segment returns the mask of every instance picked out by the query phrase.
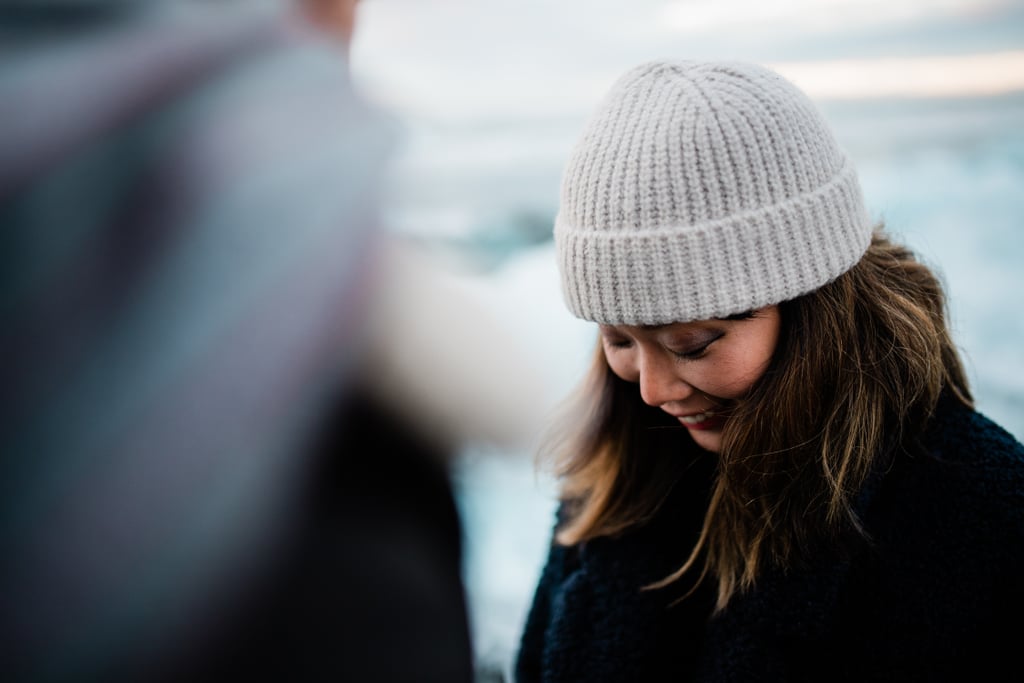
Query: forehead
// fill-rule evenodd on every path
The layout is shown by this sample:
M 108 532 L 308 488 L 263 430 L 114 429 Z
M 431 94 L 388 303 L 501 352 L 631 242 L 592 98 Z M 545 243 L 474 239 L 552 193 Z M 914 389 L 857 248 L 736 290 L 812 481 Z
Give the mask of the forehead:
M 710 331 L 725 330 L 740 325 L 742 329 L 749 329 L 752 333 L 761 330 L 766 330 L 775 335 L 781 322 L 781 316 L 777 305 L 770 305 L 759 309 L 743 312 L 726 317 L 684 322 L 678 322 L 655 325 L 600 324 L 599 328 L 602 334 L 608 336 L 620 335 L 638 338 L 649 337 L 658 337 L 666 335 L 679 336 L 696 335 Z M 753 323 L 748 325 L 742 323 Z
M 662 334 L 683 334 L 699 332 L 710 328 L 723 326 L 731 322 L 727 320 L 712 319 L 700 321 L 679 322 L 655 325 L 628 325 L 624 324 L 618 325 L 600 324 L 599 328 L 603 334 L 618 334 L 630 336 L 652 336 Z

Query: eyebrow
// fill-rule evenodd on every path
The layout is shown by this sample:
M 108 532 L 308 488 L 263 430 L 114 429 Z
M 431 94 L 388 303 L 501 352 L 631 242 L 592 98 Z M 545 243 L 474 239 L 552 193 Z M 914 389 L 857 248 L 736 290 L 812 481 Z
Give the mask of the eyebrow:
M 714 318 L 720 320 L 727 320 L 731 321 L 748 319 L 754 317 L 755 311 L 753 310 L 748 310 L 743 312 L 742 312 L 719 318 Z
M 749 319 L 754 317 L 755 312 L 753 309 L 723 317 L 717 317 L 711 318 L 711 320 L 730 321 L 735 321 Z M 644 324 L 636 326 L 641 329 L 648 330 L 652 330 L 664 327 L 668 324 Z

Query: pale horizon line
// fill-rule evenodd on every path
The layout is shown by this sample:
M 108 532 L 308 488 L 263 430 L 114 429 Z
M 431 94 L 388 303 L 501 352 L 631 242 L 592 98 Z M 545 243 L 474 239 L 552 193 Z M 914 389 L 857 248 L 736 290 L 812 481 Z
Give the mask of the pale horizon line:
M 829 60 L 775 62 L 768 65 L 795 83 L 815 99 L 864 99 L 885 97 L 908 98 L 971 97 L 1001 95 L 1024 90 L 1024 50 L 1006 50 L 996 52 L 953 55 L 854 58 Z

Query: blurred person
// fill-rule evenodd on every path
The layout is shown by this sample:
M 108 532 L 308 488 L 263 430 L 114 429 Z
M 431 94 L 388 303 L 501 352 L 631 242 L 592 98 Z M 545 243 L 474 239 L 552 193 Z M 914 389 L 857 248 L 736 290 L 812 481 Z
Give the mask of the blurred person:
M 332 34 L 337 38 L 342 49 L 349 53 L 355 30 L 358 3 L 362 0 L 296 0 L 299 4 L 299 10 L 311 23 Z
M 554 232 L 566 306 L 575 316 L 596 323 L 598 342 L 590 369 L 540 454 L 560 479 L 561 495 L 552 544 L 525 624 L 515 666 L 516 681 L 922 681 L 1007 680 L 1017 677 L 1014 621 L 1024 605 L 1024 445 L 974 408 L 965 370 L 947 323 L 946 295 L 936 273 L 868 216 L 856 171 L 810 98 L 773 71 L 752 63 L 662 60 L 639 64 L 620 77 L 595 111 L 566 163 Z
M 473 661 L 461 573 L 462 533 L 446 467 L 462 443 L 474 439 L 502 445 L 524 436 L 530 419 L 507 386 L 531 387 L 514 343 L 489 329 L 487 314 L 381 225 L 381 181 L 401 137 L 398 122 L 362 98 L 351 81 L 346 56 L 354 25 L 354 2 L 317 2 L 95 2 L 50 2 L 0 8 L 0 233 L 3 239 L 0 407 L 0 679 L 13 682 L 266 680 L 471 681 Z M 507 360 L 484 384 L 474 342 Z M 430 326 L 435 320 L 467 346 L 452 345 Z

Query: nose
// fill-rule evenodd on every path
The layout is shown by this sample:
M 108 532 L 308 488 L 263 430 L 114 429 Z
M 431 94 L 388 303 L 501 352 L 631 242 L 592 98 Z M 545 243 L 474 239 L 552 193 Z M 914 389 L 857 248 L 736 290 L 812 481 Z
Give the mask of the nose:
M 653 407 L 659 407 L 668 402 L 683 400 L 694 393 L 695 389 L 676 374 L 673 361 L 655 352 L 649 352 L 640 354 L 639 373 L 639 387 L 642 400 L 647 404 Z

